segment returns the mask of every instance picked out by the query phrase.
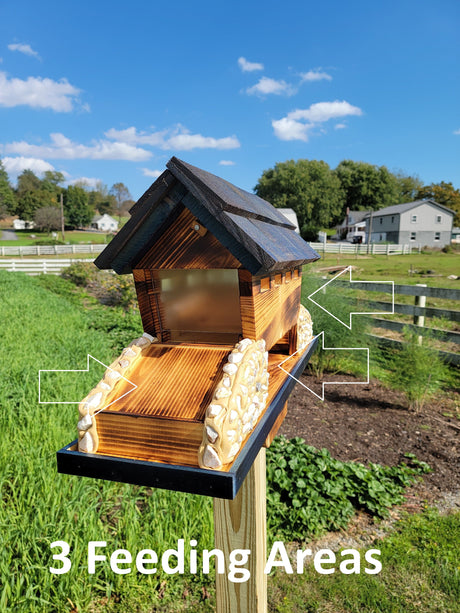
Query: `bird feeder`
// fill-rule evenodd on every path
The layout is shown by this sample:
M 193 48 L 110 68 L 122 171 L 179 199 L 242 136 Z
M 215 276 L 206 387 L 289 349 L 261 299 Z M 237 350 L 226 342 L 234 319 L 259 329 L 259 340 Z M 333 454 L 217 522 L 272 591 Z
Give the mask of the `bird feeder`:
M 107 370 L 103 378 L 79 405 L 78 439 L 58 452 L 58 469 L 63 472 L 167 488 L 233 499 L 262 446 L 270 444 L 286 414 L 286 403 L 296 379 L 304 369 L 314 346 L 311 318 L 300 302 L 302 266 L 320 257 L 295 231 L 295 227 L 271 204 L 211 174 L 172 157 L 165 171 L 131 209 L 131 218 L 94 262 L 100 268 L 133 275 L 144 333 L 130 344 Z

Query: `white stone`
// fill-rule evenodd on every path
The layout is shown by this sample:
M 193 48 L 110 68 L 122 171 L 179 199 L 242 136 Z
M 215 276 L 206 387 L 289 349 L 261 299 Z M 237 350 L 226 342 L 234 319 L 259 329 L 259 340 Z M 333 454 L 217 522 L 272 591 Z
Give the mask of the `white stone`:
M 142 337 L 146 339 L 152 343 L 158 340 L 157 338 L 145 332 L 144 332 L 142 336 Z
M 104 390 L 107 391 L 111 390 L 111 386 L 104 382 L 104 381 L 100 381 L 102 382 L 99 382 L 98 387 L 99 387 Z
M 225 387 L 230 388 L 231 386 L 231 381 L 229 377 L 224 377 L 222 381 L 222 383 Z
M 142 347 L 146 346 L 149 344 L 150 344 L 147 338 L 141 337 L 140 338 L 135 340 L 133 343 L 134 344 L 137 346 Z
M 216 390 L 214 395 L 217 400 L 228 397 L 231 395 L 231 391 L 228 389 L 224 387 L 221 387 Z
M 228 362 L 234 364 L 240 363 L 243 357 L 243 354 L 239 352 L 233 352 L 229 354 L 228 358 Z
M 229 417 L 230 419 L 230 423 L 236 422 L 235 421 L 238 417 L 238 412 L 234 410 L 233 409 L 230 413 Z
M 238 411 L 241 412 L 242 408 L 241 401 L 241 397 L 242 396 L 238 395 L 236 397 L 236 402 Z
M 215 417 L 219 415 L 223 409 L 222 405 L 216 404 L 210 404 L 207 410 L 207 415 L 210 417 Z
M 227 433 L 227 437 L 230 442 L 235 438 L 236 434 L 236 430 L 228 430 Z
M 223 370 L 226 374 L 230 375 L 234 375 L 237 371 L 238 370 L 238 366 L 236 364 L 230 363 L 228 363 L 224 365 Z
M 123 350 L 122 355 L 130 357 L 133 357 L 137 355 L 136 352 L 129 347 Z
M 234 443 L 231 447 L 229 453 L 229 458 L 231 458 L 235 456 L 238 452 L 240 448 L 240 444 L 238 443 Z
M 108 378 L 115 380 L 117 380 L 121 378 L 121 374 L 117 371 L 113 370 L 110 370 L 107 375 Z
M 85 404 L 89 408 L 97 408 L 101 402 L 103 393 L 99 392 L 89 397 Z
M 88 429 L 92 424 L 92 419 L 88 412 L 79 422 L 78 421 L 77 428 L 78 430 L 82 430 L 84 431 Z
M 266 346 L 265 341 L 266 340 L 262 339 L 257 342 L 257 348 L 261 351 L 265 351 Z
M 243 352 L 244 351 L 251 345 L 253 341 L 250 339 L 246 338 L 239 342 L 238 347 L 239 350 Z
M 94 447 L 94 443 L 91 435 L 88 431 L 85 434 L 79 442 L 78 446 L 79 450 L 79 451 L 84 452 L 90 453 L 93 451 Z
M 217 453 L 211 446 L 207 445 L 203 454 L 203 464 L 210 468 L 219 468 L 223 465 Z
M 243 395 L 246 396 L 248 395 L 248 388 L 244 385 L 240 384 L 240 389 Z
M 121 360 L 118 362 L 121 368 L 127 368 L 130 364 L 129 360 Z
M 243 424 L 247 424 L 250 420 L 250 414 L 247 412 L 243 415 L 242 420 Z
M 214 443 L 217 439 L 219 435 L 217 431 L 212 428 L 212 427 L 207 425 L 206 428 L 206 430 L 207 436 L 211 443 Z
M 246 434 L 252 429 L 251 424 L 251 423 L 246 423 L 243 427 L 243 428 L 242 432 L 244 436 Z
M 253 403 L 251 403 L 248 408 L 247 413 L 249 415 L 253 415 L 255 413 L 256 409 L 256 405 Z M 243 418 L 243 422 L 244 424 L 244 420 Z

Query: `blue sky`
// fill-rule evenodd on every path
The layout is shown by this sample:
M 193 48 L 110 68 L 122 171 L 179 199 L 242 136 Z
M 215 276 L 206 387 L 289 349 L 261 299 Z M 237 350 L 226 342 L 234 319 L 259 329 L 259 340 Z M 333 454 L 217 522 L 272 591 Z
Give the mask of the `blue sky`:
M 123 2 L 99 0 L 71 2 L 17 0 L 0 4 L 0 154 L 12 180 L 26 166 L 38 173 L 50 168 L 64 172 L 69 182 L 84 178 L 109 185 L 122 180 L 137 200 L 173 155 L 221 176 L 247 190 L 253 189 L 263 170 L 288 159 L 322 159 L 334 168 L 342 159 L 360 160 L 419 176 L 424 183 L 450 181 L 460 188 L 460 36 L 460 3 L 456 0 L 335 1 L 315 3 L 305 1 L 220 3 L 215 1 Z

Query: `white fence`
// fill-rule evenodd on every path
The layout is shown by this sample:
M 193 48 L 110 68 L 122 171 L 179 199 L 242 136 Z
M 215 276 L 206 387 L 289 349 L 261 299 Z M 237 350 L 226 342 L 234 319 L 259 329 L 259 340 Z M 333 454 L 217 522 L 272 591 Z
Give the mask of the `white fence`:
M 30 275 L 49 274 L 59 274 L 63 268 L 67 267 L 76 262 L 91 262 L 95 261 L 89 258 L 85 259 L 78 259 L 45 259 L 41 260 L 35 259 L 23 259 L 17 260 L 13 259 L 7 260 L 0 260 L 0 270 L 5 270 L 13 272 L 23 272 Z
M 413 251 L 420 252 L 421 248 L 419 245 L 401 244 L 383 244 L 373 243 L 369 245 L 365 244 L 337 243 L 331 243 L 309 242 L 310 246 L 318 252 L 324 253 L 347 254 L 375 254 L 386 255 L 407 254 L 411 254 Z
M 0 256 L 11 256 L 56 255 L 66 254 L 99 253 L 107 246 L 104 244 L 83 244 L 81 245 L 67 245 L 21 246 L 0 246 Z

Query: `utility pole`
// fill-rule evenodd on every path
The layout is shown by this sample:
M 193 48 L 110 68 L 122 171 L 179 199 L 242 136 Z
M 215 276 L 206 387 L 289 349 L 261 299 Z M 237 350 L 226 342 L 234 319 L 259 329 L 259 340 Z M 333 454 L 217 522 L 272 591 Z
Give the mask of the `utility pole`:
M 63 195 L 61 191 L 60 197 L 60 201 L 61 221 L 61 227 L 62 241 L 65 242 L 65 238 L 64 227 L 65 226 L 64 222 L 64 218 L 63 199 Z
M 367 244 L 368 244 L 367 251 L 368 254 L 371 241 L 372 225 L 373 213 L 372 209 L 370 212 L 369 223 L 369 228 Z

